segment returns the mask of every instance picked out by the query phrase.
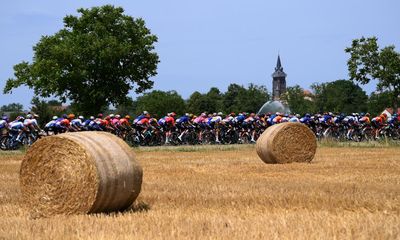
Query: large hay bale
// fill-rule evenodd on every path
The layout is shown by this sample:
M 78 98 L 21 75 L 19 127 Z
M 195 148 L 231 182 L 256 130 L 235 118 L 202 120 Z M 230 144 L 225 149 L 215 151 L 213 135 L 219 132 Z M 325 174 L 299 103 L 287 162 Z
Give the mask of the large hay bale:
M 271 126 L 263 133 L 257 141 L 256 150 L 259 157 L 266 163 L 280 163 L 303 162 L 310 162 L 314 157 L 317 146 L 316 138 L 313 132 L 306 126 L 300 123 L 283 123 Z
M 22 162 L 20 172 L 20 182 L 23 202 L 30 210 L 33 216 L 49 216 L 59 214 L 92 213 L 117 211 L 126 209 L 132 204 L 139 194 L 142 182 L 142 169 L 136 161 L 132 150 L 123 140 L 109 133 L 97 132 L 81 132 L 57 135 L 43 138 L 34 143 L 28 151 Z

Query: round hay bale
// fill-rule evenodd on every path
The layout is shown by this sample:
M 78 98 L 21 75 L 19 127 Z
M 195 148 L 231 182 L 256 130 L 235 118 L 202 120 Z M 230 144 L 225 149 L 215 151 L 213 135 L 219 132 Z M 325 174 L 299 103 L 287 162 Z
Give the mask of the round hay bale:
M 279 163 L 304 162 L 309 162 L 313 160 L 317 146 L 316 138 L 313 132 L 308 127 L 301 123 L 293 123 L 289 122 L 274 125 L 266 129 L 266 130 L 257 141 L 256 150 L 259 157 L 266 163 L 272 163 L 270 164 Z
M 142 168 L 135 160 L 134 153 L 130 147 L 121 139 L 111 134 L 102 132 L 78 132 L 51 136 L 40 139 L 29 148 L 22 162 L 20 172 L 20 182 L 23 201 L 30 211 L 33 217 L 49 216 L 60 214 L 92 213 L 118 211 L 129 208 L 140 193 L 142 181 Z

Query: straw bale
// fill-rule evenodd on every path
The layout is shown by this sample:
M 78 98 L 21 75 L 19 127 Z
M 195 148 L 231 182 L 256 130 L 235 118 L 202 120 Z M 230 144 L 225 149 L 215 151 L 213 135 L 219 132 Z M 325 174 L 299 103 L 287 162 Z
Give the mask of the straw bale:
M 313 132 L 306 126 L 300 123 L 292 123 L 283 123 L 271 126 L 263 133 L 257 141 L 256 148 L 257 153 L 261 160 L 269 164 L 280 163 L 303 162 L 309 162 L 313 160 L 317 146 L 316 138 Z
M 57 135 L 43 138 L 34 143 L 29 149 L 21 164 L 20 175 L 20 181 L 23 203 L 29 209 L 33 217 L 49 216 L 60 214 L 95 213 L 124 210 L 130 206 L 140 193 L 142 181 L 142 169 L 136 161 L 132 149 L 123 141 L 112 134 L 101 132 L 80 132 Z

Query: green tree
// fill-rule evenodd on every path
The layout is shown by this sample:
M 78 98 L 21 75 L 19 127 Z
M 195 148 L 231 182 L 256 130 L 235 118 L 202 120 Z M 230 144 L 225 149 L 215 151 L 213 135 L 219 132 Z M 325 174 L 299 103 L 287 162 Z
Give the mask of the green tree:
M 392 102 L 392 93 L 387 92 L 377 93 L 379 92 L 374 92 L 369 96 L 368 103 L 368 112 L 375 116 L 380 114 L 383 110 L 390 107 Z
M 267 89 L 263 86 L 259 86 L 254 84 L 249 84 L 248 88 L 246 88 L 237 84 L 230 84 L 227 91 L 224 95 L 224 101 L 223 99 L 224 107 L 227 112 L 257 112 L 264 103 L 270 99 Z
M 156 74 L 157 65 L 159 61 L 158 55 L 154 51 L 153 44 L 157 41 L 157 37 L 151 34 L 150 30 L 146 28 L 144 20 L 125 15 L 123 8 L 107 5 L 100 7 L 94 7 L 90 9 L 78 9 L 79 16 L 68 15 L 64 19 L 64 28 L 50 36 L 43 36 L 33 48 L 34 52 L 33 63 L 24 62 L 14 65 L 14 72 L 15 78 L 9 78 L 4 89 L 4 93 L 10 93 L 12 89 L 24 85 L 34 89 L 35 95 L 43 97 L 55 96 L 64 101 L 70 99 L 79 110 L 87 114 L 100 112 L 104 107 L 110 104 L 117 105 L 124 102 L 129 91 L 133 89 L 138 93 L 151 88 L 154 83 L 149 79 Z
M 17 116 L 24 115 L 23 109 L 23 105 L 18 103 L 9 103 L 11 104 L 1 106 L 0 109 L 0 115 L 6 115 L 12 120 L 16 118 Z
M 126 101 L 125 102 L 120 104 L 116 106 L 115 112 L 121 115 L 133 115 L 135 114 L 135 110 L 137 107 L 137 102 L 132 99 L 133 98 L 128 97 Z
M 344 50 L 351 55 L 347 63 L 350 77 L 350 79 L 361 83 L 362 84 L 367 84 L 373 79 L 378 80 L 377 89 L 378 91 L 391 93 L 391 99 L 392 105 L 396 110 L 399 105 L 400 89 L 400 53 L 395 51 L 395 46 L 389 46 L 379 49 L 376 37 L 368 38 L 361 37 L 363 38 L 353 40 L 352 45 Z
M 367 103 L 368 97 L 364 91 L 357 85 L 351 81 L 345 80 L 338 80 L 332 82 L 320 84 L 313 84 L 312 87 L 314 90 L 315 98 L 317 109 L 322 112 L 329 112 L 327 111 L 348 113 L 357 112 L 365 112 L 367 109 Z
M 289 106 L 292 113 L 300 114 L 303 115 L 306 113 L 312 113 L 316 111 L 316 108 L 315 103 L 311 97 L 306 95 L 303 88 L 302 88 L 298 85 L 296 85 L 292 87 L 288 87 L 286 92 L 283 96 L 283 100 L 286 100 Z
M 187 101 L 186 107 L 187 105 L 187 110 L 185 111 L 195 114 L 199 114 L 202 112 L 207 111 L 208 107 L 207 97 L 203 94 L 197 91 L 193 92 Z
M 62 106 L 60 102 L 53 100 L 46 101 L 36 96 L 32 98 L 31 102 L 32 106 L 30 112 L 39 115 L 38 123 L 43 126 L 45 124 L 51 120 L 52 116 L 60 116 L 66 112 L 64 112 L 59 108 L 57 108 Z
M 18 103 L 9 103 L 11 104 L 1 106 L 0 111 L 5 112 L 22 112 L 23 110 L 23 105 Z
M 144 111 L 148 111 L 151 114 L 157 114 L 158 117 L 161 117 L 170 112 L 174 112 L 178 114 L 183 114 L 185 109 L 185 103 L 181 96 L 175 91 L 169 91 L 165 92 L 163 91 L 156 90 L 145 94 L 137 98 L 136 103 L 137 101 L 136 114 L 139 114 Z

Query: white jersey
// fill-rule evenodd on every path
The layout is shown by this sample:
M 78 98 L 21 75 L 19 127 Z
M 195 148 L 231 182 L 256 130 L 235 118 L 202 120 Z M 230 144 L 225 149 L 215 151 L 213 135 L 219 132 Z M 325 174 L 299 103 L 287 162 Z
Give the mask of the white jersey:
M 0 129 L 3 128 L 5 128 L 7 126 L 7 122 L 4 120 L 0 120 Z
M 38 126 L 37 121 L 36 119 L 25 119 L 24 121 L 24 125 L 27 126 Z

